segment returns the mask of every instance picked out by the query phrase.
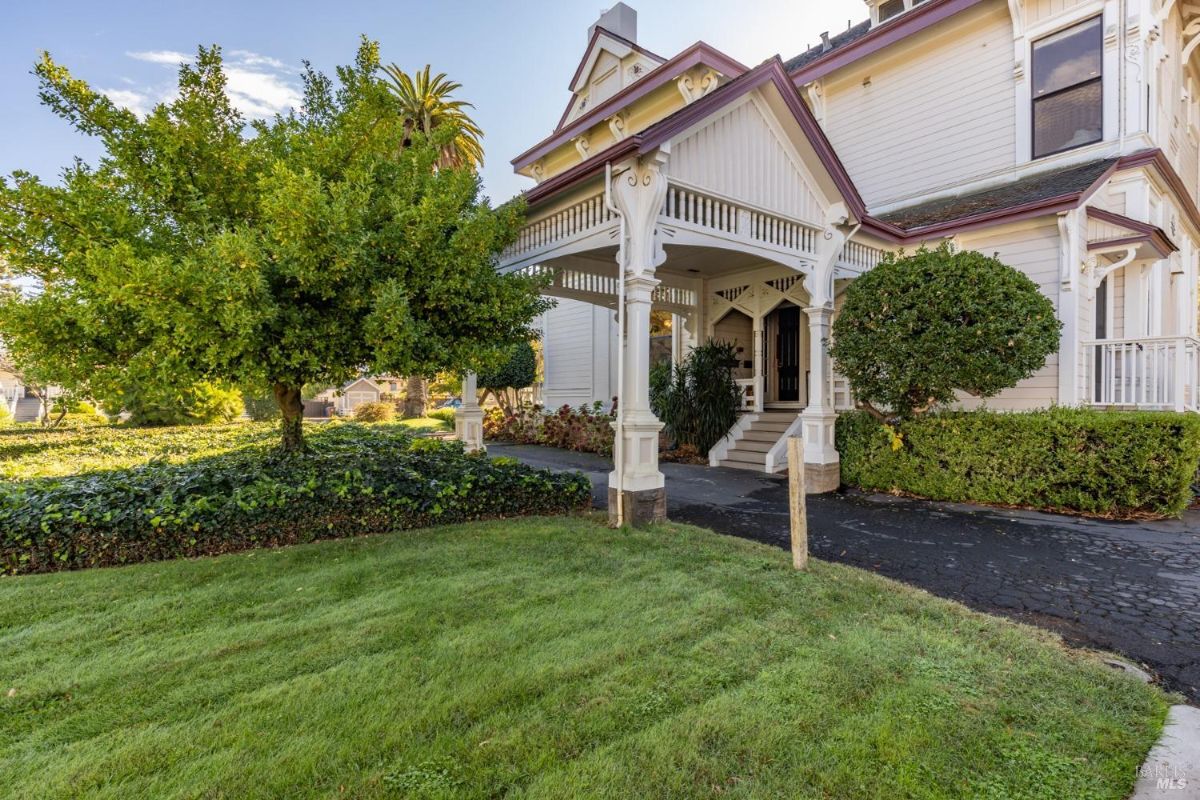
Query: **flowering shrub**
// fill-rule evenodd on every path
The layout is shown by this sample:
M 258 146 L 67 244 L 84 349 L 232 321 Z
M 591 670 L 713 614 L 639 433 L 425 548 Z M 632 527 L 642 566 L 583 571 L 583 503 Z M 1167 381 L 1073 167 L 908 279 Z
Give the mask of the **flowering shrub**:
M 612 454 L 614 435 L 613 424 L 615 416 L 604 411 L 601 403 L 597 402 L 590 407 L 585 405 L 575 408 L 565 405 L 554 412 L 547 413 L 541 406 L 523 406 L 508 414 L 499 408 L 490 408 L 484 413 L 484 437 L 490 439 L 500 439 L 525 444 L 536 444 L 581 452 L 590 452 L 607 456 Z

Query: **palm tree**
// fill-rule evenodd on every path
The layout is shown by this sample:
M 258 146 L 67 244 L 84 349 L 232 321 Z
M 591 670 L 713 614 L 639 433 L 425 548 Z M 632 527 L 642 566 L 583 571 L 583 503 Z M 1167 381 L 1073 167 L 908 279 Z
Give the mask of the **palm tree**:
M 482 131 L 465 111 L 475 107 L 468 102 L 450 99 L 451 94 L 461 88 L 461 84 L 449 80 L 444 72 L 432 76 L 430 65 L 410 76 L 393 63 L 383 68 L 388 79 L 387 87 L 397 101 L 398 109 L 404 120 L 405 137 L 404 146 L 409 146 L 413 132 L 427 134 L 446 125 L 458 129 L 454 139 L 444 147 L 437 166 L 445 168 L 464 167 L 477 170 L 483 164 Z M 419 376 L 410 376 L 407 381 L 406 400 L 404 410 L 406 416 L 420 416 L 425 412 L 426 402 L 425 380 Z
M 477 168 L 483 164 L 482 131 L 464 110 L 475 108 L 469 102 L 451 99 L 450 95 L 461 88 L 461 84 L 449 80 L 444 72 L 431 76 L 431 67 L 427 64 L 424 69 L 410 76 L 393 63 L 383 68 L 388 79 L 387 86 L 398 102 L 399 112 L 404 118 L 407 145 L 414 131 L 426 134 L 445 126 L 457 128 L 457 135 L 444 149 L 439 166 Z

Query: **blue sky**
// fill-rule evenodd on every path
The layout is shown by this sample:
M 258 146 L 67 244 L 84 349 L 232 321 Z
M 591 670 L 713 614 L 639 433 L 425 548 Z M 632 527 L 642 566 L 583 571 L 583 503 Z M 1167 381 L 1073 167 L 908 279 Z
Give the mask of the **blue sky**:
M 294 102 L 298 91 L 297 69 L 304 58 L 327 73 L 352 58 L 360 33 L 380 41 L 384 60 L 411 71 L 430 63 L 464 85 L 460 97 L 476 104 L 475 117 L 486 133 L 485 191 L 501 201 L 532 184 L 511 172 L 508 160 L 550 133 L 569 97 L 566 86 L 586 44 L 586 31 L 607 5 L 603 2 L 482 2 L 370 2 L 359 0 L 228 0 L 136 2 L 129 0 L 43 2 L 12 3 L 0 32 L 0 107 L 6 111 L 0 130 L 0 174 L 23 168 L 52 181 L 75 154 L 94 161 L 99 151 L 39 105 L 30 68 L 44 49 L 76 74 L 129 106 L 143 108 L 172 91 L 178 54 L 194 54 L 197 44 L 220 44 L 225 51 L 235 100 L 248 114 L 265 114 Z M 751 66 L 779 52 L 786 59 L 818 40 L 822 30 L 837 32 L 867 16 L 863 0 L 694 0 L 686 5 L 666 0 L 627 0 L 639 13 L 638 43 L 668 58 L 700 38 Z

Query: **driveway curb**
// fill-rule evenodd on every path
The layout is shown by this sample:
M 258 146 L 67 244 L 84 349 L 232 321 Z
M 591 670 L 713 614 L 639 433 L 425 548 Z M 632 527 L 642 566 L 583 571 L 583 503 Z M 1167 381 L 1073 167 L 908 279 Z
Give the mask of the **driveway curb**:
M 1161 738 L 1148 755 L 1138 774 L 1138 779 L 1131 800 L 1200 800 L 1200 708 L 1176 704 L 1170 708 Z

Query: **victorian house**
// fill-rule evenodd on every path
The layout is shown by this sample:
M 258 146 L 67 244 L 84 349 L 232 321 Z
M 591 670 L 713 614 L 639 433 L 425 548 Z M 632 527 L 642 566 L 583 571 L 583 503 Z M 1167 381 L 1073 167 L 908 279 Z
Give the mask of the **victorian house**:
M 783 469 L 787 435 L 802 434 L 810 491 L 828 490 L 839 482 L 833 423 L 853 401 L 824 348 L 844 288 L 888 251 L 942 243 L 992 254 L 1029 275 L 1053 302 L 1064 325 L 1060 350 L 1036 375 L 987 402 L 990 408 L 1016 410 L 1061 404 L 1193 412 L 1198 410 L 1197 273 L 1200 227 L 1196 198 L 1200 170 L 1200 65 L 1200 5 L 1184 0 L 867 0 L 868 19 L 791 58 L 744 65 L 702 41 L 668 58 L 638 42 L 635 11 L 618 3 L 591 28 L 558 126 L 512 162 L 530 180 L 528 224 L 500 267 L 548 274 L 558 304 L 545 318 L 546 405 L 622 398 L 625 425 L 609 490 L 623 489 L 628 514 L 642 518 L 660 512 L 664 481 L 657 465 L 658 424 L 647 404 L 651 315 L 670 315 L 675 356 L 710 336 L 738 343 L 746 412 L 711 456 L 713 463 L 770 471 Z M 627 344 L 618 354 L 617 319 L 624 317 Z

